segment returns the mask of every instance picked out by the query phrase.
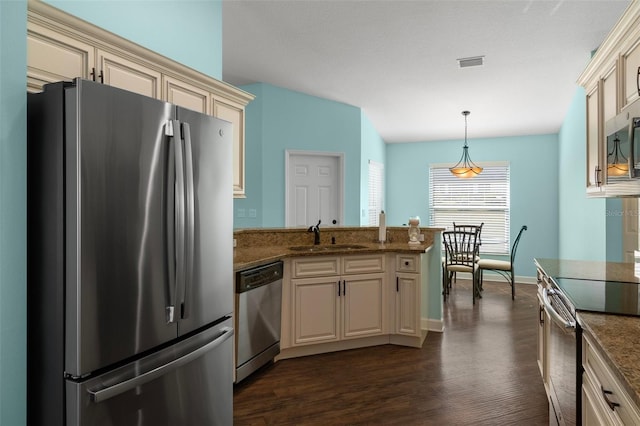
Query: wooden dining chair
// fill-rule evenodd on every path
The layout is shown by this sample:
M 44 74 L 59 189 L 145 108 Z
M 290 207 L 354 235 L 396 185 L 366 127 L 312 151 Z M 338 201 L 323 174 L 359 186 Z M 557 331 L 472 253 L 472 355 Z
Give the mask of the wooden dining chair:
M 520 239 L 524 231 L 528 229 L 526 225 L 523 225 L 512 245 L 509 261 L 489 259 L 480 259 L 478 262 L 480 288 L 482 285 L 484 271 L 493 271 L 498 273 L 504 277 L 508 281 L 511 286 L 512 300 L 515 300 L 515 279 L 514 264 L 516 253 Z
M 442 235 L 445 251 L 445 259 L 443 263 L 443 283 L 445 299 L 449 292 L 453 273 L 462 272 L 470 273 L 472 277 L 472 300 L 475 305 L 475 299 L 480 297 L 479 288 L 479 273 L 478 264 L 475 259 L 476 254 L 478 249 L 477 244 L 477 232 L 459 231 L 445 231 Z

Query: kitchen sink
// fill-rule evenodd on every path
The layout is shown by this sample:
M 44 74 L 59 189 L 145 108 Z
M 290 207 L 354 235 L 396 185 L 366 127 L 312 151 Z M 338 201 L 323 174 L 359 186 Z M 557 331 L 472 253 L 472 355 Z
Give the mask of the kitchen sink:
M 318 252 L 336 250 L 351 250 L 362 249 L 367 248 L 367 246 L 354 244 L 332 244 L 330 245 L 315 245 L 297 246 L 289 247 L 290 250 L 295 251 Z

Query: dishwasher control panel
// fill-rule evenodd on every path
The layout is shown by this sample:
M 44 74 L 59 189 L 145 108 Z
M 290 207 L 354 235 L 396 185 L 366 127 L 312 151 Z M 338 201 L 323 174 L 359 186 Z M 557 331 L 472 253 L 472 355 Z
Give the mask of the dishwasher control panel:
M 266 285 L 278 280 L 282 279 L 283 271 L 283 262 L 281 261 L 237 272 L 236 275 L 236 293 L 240 293 L 248 291 L 261 286 Z

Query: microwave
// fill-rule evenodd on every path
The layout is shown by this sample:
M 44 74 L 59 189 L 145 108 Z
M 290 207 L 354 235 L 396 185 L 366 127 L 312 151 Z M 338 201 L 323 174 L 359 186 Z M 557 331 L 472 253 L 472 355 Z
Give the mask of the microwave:
M 607 182 L 612 182 L 640 178 L 640 99 L 636 101 L 619 114 L 609 120 L 605 124 L 606 146 L 606 163 L 605 172 L 607 175 Z

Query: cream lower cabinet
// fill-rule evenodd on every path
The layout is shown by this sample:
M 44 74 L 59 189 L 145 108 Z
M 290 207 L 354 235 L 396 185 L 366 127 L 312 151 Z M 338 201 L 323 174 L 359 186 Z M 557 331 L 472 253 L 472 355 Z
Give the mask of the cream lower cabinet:
M 583 367 L 582 404 L 582 425 L 640 425 L 640 411 L 606 363 L 588 336 L 583 335 L 583 357 L 582 361 Z
M 291 316 L 292 346 L 303 345 L 382 335 L 386 333 L 386 305 L 383 255 L 292 259 L 292 276 L 297 277 L 310 277 L 308 278 L 292 278 L 291 283 Z
M 395 279 L 394 334 L 416 337 L 421 335 L 421 287 L 422 281 L 420 271 L 420 255 L 409 255 L 399 254 L 395 256 L 396 269 Z

